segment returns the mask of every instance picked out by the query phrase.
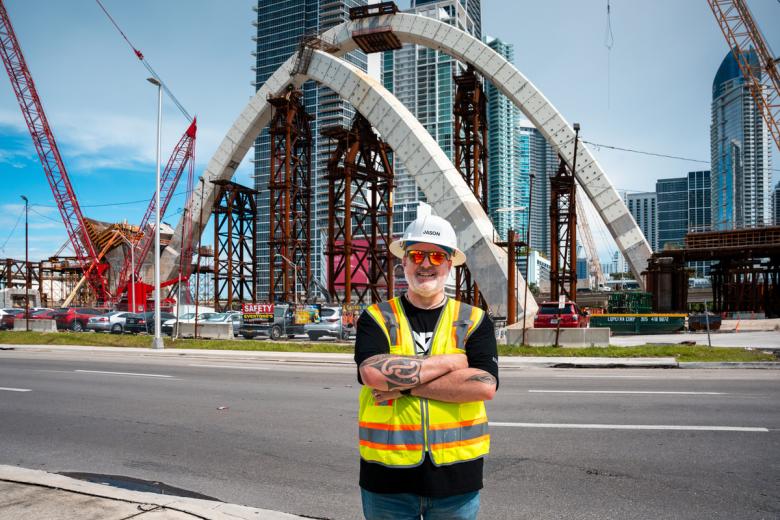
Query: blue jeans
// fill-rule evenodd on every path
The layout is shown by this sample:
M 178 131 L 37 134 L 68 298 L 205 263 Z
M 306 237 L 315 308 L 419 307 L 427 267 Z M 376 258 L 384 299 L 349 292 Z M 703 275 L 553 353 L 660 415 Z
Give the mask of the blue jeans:
M 382 494 L 370 492 L 361 488 L 361 495 L 365 520 L 418 520 L 422 518 L 426 520 L 476 520 L 480 505 L 480 496 L 478 491 L 464 494 L 441 498 L 432 498 L 411 494 Z

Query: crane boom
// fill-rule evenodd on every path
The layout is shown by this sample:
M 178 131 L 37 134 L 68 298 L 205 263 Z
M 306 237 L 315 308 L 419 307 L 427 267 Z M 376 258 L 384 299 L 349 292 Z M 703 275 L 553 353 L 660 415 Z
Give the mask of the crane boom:
M 189 167 L 188 182 L 192 184 L 192 170 L 194 163 L 194 153 L 197 128 L 197 123 L 195 118 L 180 139 L 171 155 L 161 176 L 160 187 L 160 215 L 164 215 L 173 196 L 176 187 L 184 170 Z M 126 254 L 120 274 L 117 289 L 117 298 L 126 289 L 132 268 L 136 277 L 139 275 L 142 265 L 154 242 L 154 234 L 151 227 L 152 217 L 155 213 L 155 198 L 154 194 L 139 225 L 139 234 L 131 240 L 135 249 L 133 256 Z M 134 256 L 135 265 L 131 267 L 131 260 Z M 190 248 L 190 258 L 192 253 Z
M 52 131 L 47 119 L 31 74 L 25 60 L 3 1 L 0 0 L 0 53 L 19 104 L 64 223 L 69 239 L 79 263 L 99 301 L 104 302 L 110 299 L 107 282 L 103 274 L 107 268 L 107 264 L 101 264 L 87 232 L 87 227 Z
M 778 58 L 774 56 L 756 24 L 750 11 L 744 0 L 707 0 L 709 5 L 738 64 L 744 79 L 750 86 L 750 91 L 757 106 L 761 107 L 761 113 L 774 140 L 777 147 L 780 148 L 780 72 L 778 72 Z M 756 54 L 760 65 L 760 72 L 754 70 L 750 65 L 747 53 L 752 48 Z
M 589 273 L 594 276 L 597 288 L 599 288 L 606 283 L 606 279 L 601 268 L 600 260 L 598 256 L 598 252 L 593 237 L 586 215 L 583 197 L 581 195 L 581 190 L 577 190 L 576 195 L 577 201 L 576 205 L 577 217 L 577 225 L 579 228 L 579 235 L 583 240 L 583 244 L 589 257 L 590 268 Z

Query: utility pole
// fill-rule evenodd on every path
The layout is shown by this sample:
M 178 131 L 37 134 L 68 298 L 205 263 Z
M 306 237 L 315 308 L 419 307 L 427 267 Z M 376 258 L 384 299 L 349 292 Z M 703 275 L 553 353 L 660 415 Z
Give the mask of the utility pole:
M 532 204 L 533 196 L 533 189 L 535 174 L 530 172 L 529 195 L 529 199 L 526 226 L 527 224 L 526 235 L 526 258 L 525 281 L 523 312 L 523 320 L 522 345 L 526 345 L 526 333 L 528 288 L 529 284 L 530 247 L 531 229 Z
M 21 197 L 25 203 L 25 315 L 26 331 L 30 332 L 29 318 L 30 320 L 29 309 L 29 299 L 30 277 L 28 230 L 28 212 L 29 202 L 26 196 L 22 195 Z

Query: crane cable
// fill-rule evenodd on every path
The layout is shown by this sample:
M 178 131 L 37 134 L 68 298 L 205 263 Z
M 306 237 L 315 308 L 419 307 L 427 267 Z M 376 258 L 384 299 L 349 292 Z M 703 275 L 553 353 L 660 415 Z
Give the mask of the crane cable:
M 97 3 L 120 34 L 131 48 L 135 55 L 143 64 L 150 74 L 159 82 L 163 89 L 186 118 L 188 121 L 192 122 L 192 117 L 174 95 L 162 79 L 151 66 L 142 53 L 142 52 L 135 47 L 110 14 L 100 0 L 96 0 Z
M 614 38 L 611 23 L 611 9 L 610 0 L 607 0 L 606 29 L 604 44 L 607 50 L 607 108 L 609 111 L 610 105 L 611 89 L 610 85 L 611 81 L 611 68 L 610 66 L 611 50 L 614 44 Z

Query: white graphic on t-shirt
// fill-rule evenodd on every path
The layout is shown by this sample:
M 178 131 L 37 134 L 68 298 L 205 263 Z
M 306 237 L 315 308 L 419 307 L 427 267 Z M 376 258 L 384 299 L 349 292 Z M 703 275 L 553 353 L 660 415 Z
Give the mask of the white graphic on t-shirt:
M 433 332 L 425 332 L 419 333 L 412 330 L 412 335 L 414 339 L 415 345 L 416 355 L 425 355 L 429 354 L 430 346 L 433 335 Z

